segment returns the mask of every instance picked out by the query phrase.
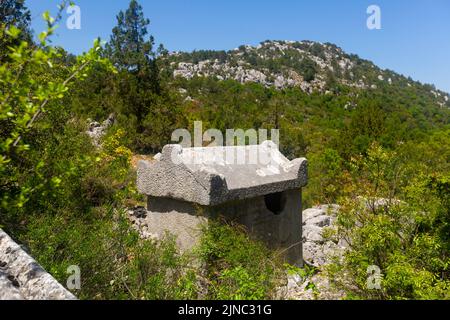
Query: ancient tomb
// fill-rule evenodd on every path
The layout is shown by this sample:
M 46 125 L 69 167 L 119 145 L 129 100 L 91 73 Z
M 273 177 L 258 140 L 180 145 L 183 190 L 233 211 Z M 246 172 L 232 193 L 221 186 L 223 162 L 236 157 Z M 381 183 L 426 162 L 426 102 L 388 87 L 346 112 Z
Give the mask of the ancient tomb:
M 148 196 L 146 223 L 150 232 L 157 237 L 166 231 L 175 234 L 182 249 L 189 249 L 198 241 L 200 224 L 210 219 L 223 219 L 236 222 L 245 226 L 252 235 L 266 243 L 269 247 L 282 250 L 285 254 L 286 260 L 297 265 L 302 265 L 302 223 L 301 188 L 307 184 L 307 160 L 303 158 L 290 161 L 281 154 L 276 144 L 270 141 L 265 141 L 259 145 L 222 147 L 183 148 L 179 145 L 166 145 L 153 162 L 141 161 L 138 166 L 137 184 L 139 192 Z

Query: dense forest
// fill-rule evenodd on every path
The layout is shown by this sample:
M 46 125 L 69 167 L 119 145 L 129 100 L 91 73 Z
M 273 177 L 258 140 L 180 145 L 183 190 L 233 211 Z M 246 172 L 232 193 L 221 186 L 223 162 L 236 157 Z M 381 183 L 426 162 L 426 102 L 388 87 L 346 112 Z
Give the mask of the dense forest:
M 205 228 L 200 247 L 192 254 L 180 254 L 171 235 L 160 241 L 140 239 L 127 218 L 127 208 L 142 204 L 144 199 L 136 190 L 133 156 L 157 154 L 170 141 L 172 132 L 178 128 L 193 129 L 193 122 L 201 119 L 204 128 L 280 129 L 280 150 L 289 158 L 306 157 L 309 162 L 309 182 L 304 191 L 304 207 L 335 203 L 341 205 L 336 229 L 330 230 L 330 237 L 346 237 L 352 249 L 324 270 L 336 286 L 345 291 L 348 299 L 450 299 L 450 105 L 448 94 L 390 71 L 377 68 L 373 63 L 345 53 L 335 45 L 308 41 L 296 42 L 265 41 L 257 48 L 245 46 L 229 51 L 196 51 L 189 53 L 169 53 L 162 45 L 157 48 L 139 2 L 132 0 L 127 10 L 117 14 L 117 25 L 104 45 L 99 39 L 86 54 L 75 56 L 50 43 L 67 2 L 55 16 L 43 15 L 48 27 L 36 37 L 30 27 L 30 13 L 22 0 L 6 0 L 0 6 L 0 227 L 28 249 L 33 257 L 57 279 L 65 283 L 67 267 L 75 263 L 90 273 L 83 274 L 81 291 L 73 292 L 81 299 L 256 299 L 277 298 L 276 289 L 283 281 L 287 266 L 275 258 L 276 254 L 252 239 L 241 228 L 213 224 Z M 97 148 L 86 133 L 90 122 L 106 120 L 111 114 L 115 120 Z M 378 265 L 383 272 L 382 290 L 368 290 L 365 285 L 368 265 Z M 257 74 L 260 80 L 238 78 L 242 74 Z M 192 267 L 199 258 L 204 266 L 202 271 Z

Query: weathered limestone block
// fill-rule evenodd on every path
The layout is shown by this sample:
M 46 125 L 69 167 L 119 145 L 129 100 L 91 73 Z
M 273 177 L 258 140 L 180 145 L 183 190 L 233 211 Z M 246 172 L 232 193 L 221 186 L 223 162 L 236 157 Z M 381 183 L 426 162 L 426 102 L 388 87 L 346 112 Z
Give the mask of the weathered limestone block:
M 13 278 L 5 273 L 1 271 L 0 272 L 0 300 L 23 300 L 24 298 L 17 287 L 16 288 L 17 283 L 15 283 Z
M 0 228 L 0 300 L 14 300 L 18 299 L 31 300 L 70 300 L 77 298 L 67 290 L 60 284 L 49 274 Z
M 266 141 L 259 145 L 225 147 L 183 148 L 179 145 L 166 145 L 153 163 L 141 161 L 138 166 L 137 186 L 140 192 L 148 196 L 148 212 L 145 222 L 148 234 L 161 235 L 165 230 L 177 235 L 180 246 L 185 249 L 191 249 L 197 242 L 202 224 L 209 219 L 224 218 L 244 225 L 252 235 L 266 243 L 270 247 L 284 250 L 286 258 L 290 263 L 302 264 L 302 225 L 301 188 L 307 184 L 307 161 L 303 158 L 290 161 L 281 154 L 276 144 L 270 141 Z

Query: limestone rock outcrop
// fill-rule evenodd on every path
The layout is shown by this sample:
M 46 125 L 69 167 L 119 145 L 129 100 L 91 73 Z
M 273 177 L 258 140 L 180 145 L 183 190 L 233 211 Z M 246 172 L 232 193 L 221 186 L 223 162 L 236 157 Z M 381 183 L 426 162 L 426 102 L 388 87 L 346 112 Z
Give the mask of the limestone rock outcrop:
M 114 124 L 115 118 L 114 114 L 110 114 L 106 120 L 101 123 L 94 121 L 90 122 L 89 125 L 87 132 L 86 132 L 92 140 L 94 145 L 97 147 L 101 146 L 100 145 L 100 141 L 106 133 L 107 129 Z
M 329 239 L 326 235 L 326 231 L 329 227 L 332 231 L 335 227 L 336 216 L 339 209 L 339 205 L 320 205 L 303 211 L 303 261 L 308 265 L 315 268 L 315 272 L 312 274 L 303 278 L 298 275 L 289 275 L 287 284 L 284 290 L 284 298 L 299 300 L 338 300 L 344 298 L 345 294 L 343 291 L 336 289 L 323 271 L 323 267 L 332 262 L 334 257 L 340 258 L 344 252 L 348 247 L 343 239 Z
M 324 235 L 324 231 L 328 228 L 333 229 L 339 205 L 322 205 L 316 207 L 310 208 L 303 211 L 303 257 L 306 262 L 313 266 L 318 267 L 328 263 L 332 256 L 340 255 L 347 248 L 345 241 L 336 239 L 327 239 Z

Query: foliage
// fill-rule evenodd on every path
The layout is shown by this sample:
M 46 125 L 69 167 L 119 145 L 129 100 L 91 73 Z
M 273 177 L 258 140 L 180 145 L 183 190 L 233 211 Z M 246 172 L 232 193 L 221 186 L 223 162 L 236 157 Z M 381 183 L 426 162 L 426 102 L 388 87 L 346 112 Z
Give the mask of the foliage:
M 15 37 L 10 37 L 1 32 L 0 35 L 0 64 L 8 60 L 8 48 L 20 44 L 20 41 L 30 41 L 31 37 L 31 32 L 29 26 L 31 19 L 30 11 L 25 7 L 25 0 L 3 0 L 0 7 L 0 30 L 7 30 L 14 27 L 20 30 L 20 33 Z
M 96 208 L 82 216 L 73 215 L 69 212 L 59 213 L 55 216 L 36 217 L 30 224 L 29 239 L 29 247 L 40 263 L 57 279 L 64 284 L 68 276 L 66 271 L 69 266 L 76 265 L 80 267 L 81 273 L 81 290 L 73 292 L 81 299 L 188 299 L 196 298 L 197 291 L 195 274 L 188 267 L 188 258 L 179 254 L 174 239 L 169 236 L 158 241 L 140 239 L 136 231 L 131 227 L 125 212 L 118 212 L 109 206 Z
M 0 171 L 1 209 L 11 213 L 21 209 L 33 197 L 37 195 L 46 196 L 50 193 L 47 189 L 57 187 L 61 182 L 61 177 L 55 175 L 47 176 L 48 164 L 41 158 L 50 150 L 44 146 L 48 141 L 42 140 L 48 137 L 50 122 L 42 120 L 47 113 L 51 113 L 53 120 L 61 121 L 67 114 L 63 111 L 58 114 L 59 103 L 64 97 L 72 82 L 80 80 L 92 64 L 109 64 L 99 56 L 99 41 L 95 42 L 94 47 L 87 53 L 78 57 L 73 65 L 63 66 L 58 62 L 63 53 L 55 48 L 47 45 L 48 37 L 52 35 L 55 29 L 56 20 L 46 12 L 43 16 L 48 25 L 48 29 L 39 35 L 40 42 L 39 46 L 31 45 L 26 41 L 22 40 L 16 45 L 9 48 L 9 60 L 0 66 L 0 82 L 1 86 L 0 95 L 1 102 L 0 117 Z M 13 25 L 7 29 L 1 28 L 0 33 L 12 39 L 20 39 L 21 30 Z M 55 129 L 52 142 L 58 139 L 58 133 Z M 58 129 L 62 132 L 67 129 L 60 126 Z
M 356 178 L 344 199 L 338 218 L 339 235 L 349 243 L 351 250 L 347 251 L 342 261 L 338 261 L 329 268 L 330 275 L 342 288 L 346 289 L 350 298 L 387 299 L 449 299 L 450 279 L 449 233 L 450 217 L 448 204 L 450 193 L 448 171 L 444 173 L 438 172 L 439 168 L 433 174 L 417 172 L 413 178 L 409 178 L 407 165 L 401 161 L 401 155 L 383 149 L 374 144 L 368 151 L 368 156 L 355 161 Z M 366 269 L 372 265 L 378 266 L 381 271 L 381 289 L 370 289 L 367 285 L 368 274 Z
M 136 0 L 131 0 L 128 8 L 125 12 L 121 11 L 117 16 L 117 26 L 113 28 L 110 41 L 106 47 L 106 52 L 115 66 L 120 70 L 135 71 L 145 73 L 145 69 L 154 57 L 153 46 L 155 41 L 151 35 L 147 41 L 146 37 L 148 33 L 147 27 L 150 21 L 144 17 L 142 8 Z
M 26 8 L 24 0 L 3 0 L 0 9 L 0 20 L 2 24 L 4 24 L 4 28 L 9 28 L 13 25 L 23 31 L 28 30 L 30 21 L 31 20 L 30 11 Z
M 217 222 L 210 222 L 205 228 L 197 253 L 202 261 L 205 263 L 208 293 L 207 298 L 225 300 L 232 299 L 245 300 L 249 299 L 253 300 L 274 298 L 276 291 L 284 274 L 283 269 L 275 253 L 268 250 L 265 246 L 258 242 L 250 239 L 248 234 L 240 227 Z
M 128 116 L 134 116 L 136 120 L 137 133 L 141 134 L 144 130 L 143 122 L 145 118 L 150 112 L 157 98 L 155 95 L 160 92 L 159 75 L 155 52 L 153 51 L 154 41 L 153 36 L 147 37 L 148 31 L 147 27 L 150 21 L 144 17 L 143 10 L 136 0 L 130 1 L 128 9 L 124 12 L 121 11 L 117 16 L 117 26 L 113 28 L 110 41 L 107 43 L 105 53 L 120 72 L 119 76 L 114 79 L 118 94 L 121 98 L 123 105 L 121 112 Z

